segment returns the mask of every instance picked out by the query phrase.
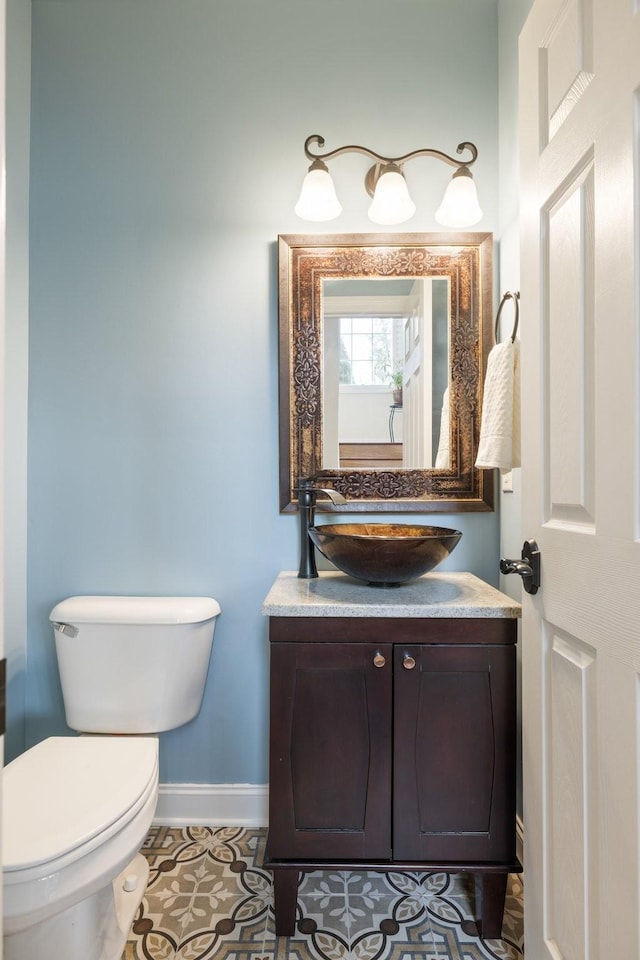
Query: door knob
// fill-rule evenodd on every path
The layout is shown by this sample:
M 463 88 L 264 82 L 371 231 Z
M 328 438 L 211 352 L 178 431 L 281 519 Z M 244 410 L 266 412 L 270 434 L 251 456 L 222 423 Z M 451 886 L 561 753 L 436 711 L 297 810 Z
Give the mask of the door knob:
M 385 666 L 386 660 L 382 654 L 378 653 L 373 657 L 373 663 L 376 668 L 381 668 Z
M 500 559 L 500 571 L 504 574 L 516 573 L 522 577 L 524 590 L 530 594 L 536 594 L 541 584 L 540 561 L 540 551 L 535 540 L 524 541 L 520 560 Z
M 403 667 L 407 670 L 411 670 L 415 668 L 416 664 L 416 660 L 411 656 L 405 653 L 403 659 Z

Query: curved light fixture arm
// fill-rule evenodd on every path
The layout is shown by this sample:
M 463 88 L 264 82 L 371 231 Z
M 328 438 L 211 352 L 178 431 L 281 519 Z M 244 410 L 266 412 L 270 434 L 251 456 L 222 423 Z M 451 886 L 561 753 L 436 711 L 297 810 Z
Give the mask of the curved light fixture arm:
M 437 222 L 448 227 L 464 228 L 476 223 L 483 217 L 470 168 L 477 160 L 478 150 L 472 142 L 464 141 L 457 146 L 457 155 L 466 153 L 468 157 L 456 157 L 432 148 L 423 148 L 395 157 L 386 157 L 362 145 L 350 144 L 323 153 L 317 150 L 324 147 L 325 141 L 322 136 L 314 134 L 306 138 L 304 152 L 311 164 L 304 179 L 295 212 L 303 219 L 314 221 L 332 220 L 342 212 L 326 162 L 346 153 L 360 153 L 374 161 L 365 176 L 365 189 L 373 199 L 368 211 L 369 218 L 380 225 L 403 224 L 415 214 L 416 207 L 409 194 L 402 167 L 407 161 L 423 156 L 437 159 L 455 168 L 440 205 L 434 216 Z
M 466 141 L 459 144 L 456 152 L 460 155 L 466 148 L 471 154 L 471 158 L 466 160 L 455 158 L 441 151 L 430 148 L 419 149 L 398 157 L 385 157 L 365 147 L 358 145 L 347 145 L 325 153 L 315 153 L 309 148 L 312 143 L 321 148 L 325 145 L 325 139 L 319 135 L 311 135 L 305 140 L 304 151 L 308 159 L 312 161 L 326 161 L 345 153 L 355 152 L 364 154 L 381 164 L 394 164 L 400 166 L 407 161 L 419 156 L 429 156 L 437 158 L 455 167 L 463 166 L 469 167 L 477 160 L 478 150 L 473 143 Z

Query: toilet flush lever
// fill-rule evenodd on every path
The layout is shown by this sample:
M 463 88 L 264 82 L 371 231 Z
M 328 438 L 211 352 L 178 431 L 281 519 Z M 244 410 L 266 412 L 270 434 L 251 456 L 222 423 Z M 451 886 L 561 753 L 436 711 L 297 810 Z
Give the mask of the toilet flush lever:
M 530 594 L 536 594 L 541 584 L 540 561 L 540 550 L 535 540 L 524 541 L 520 560 L 500 559 L 500 572 L 504 574 L 516 573 L 522 577 L 524 590 Z
M 67 635 L 72 638 L 75 638 L 79 632 L 78 628 L 70 624 L 56 622 L 52 622 L 54 629 L 63 634 Z

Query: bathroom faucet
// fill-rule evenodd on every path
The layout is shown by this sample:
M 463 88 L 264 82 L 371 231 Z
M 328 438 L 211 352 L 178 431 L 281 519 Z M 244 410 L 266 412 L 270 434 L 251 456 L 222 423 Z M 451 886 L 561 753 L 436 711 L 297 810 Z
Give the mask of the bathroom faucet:
M 307 579 L 317 578 L 318 574 L 316 564 L 314 546 L 309 536 L 309 530 L 314 524 L 314 513 L 318 494 L 323 494 L 335 504 L 343 504 L 347 502 L 344 496 L 332 489 L 314 486 L 314 477 L 299 478 L 298 485 L 295 491 L 298 495 L 298 507 L 300 518 L 300 561 L 298 578 Z

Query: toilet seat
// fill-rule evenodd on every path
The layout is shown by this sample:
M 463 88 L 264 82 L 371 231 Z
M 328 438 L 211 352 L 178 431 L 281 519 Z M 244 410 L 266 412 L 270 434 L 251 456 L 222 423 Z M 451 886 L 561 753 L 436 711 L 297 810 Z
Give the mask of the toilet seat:
M 6 884 L 48 875 L 81 858 L 124 828 L 146 804 L 158 787 L 158 739 L 151 737 L 52 737 L 38 744 L 11 762 L 3 771 L 3 868 Z

